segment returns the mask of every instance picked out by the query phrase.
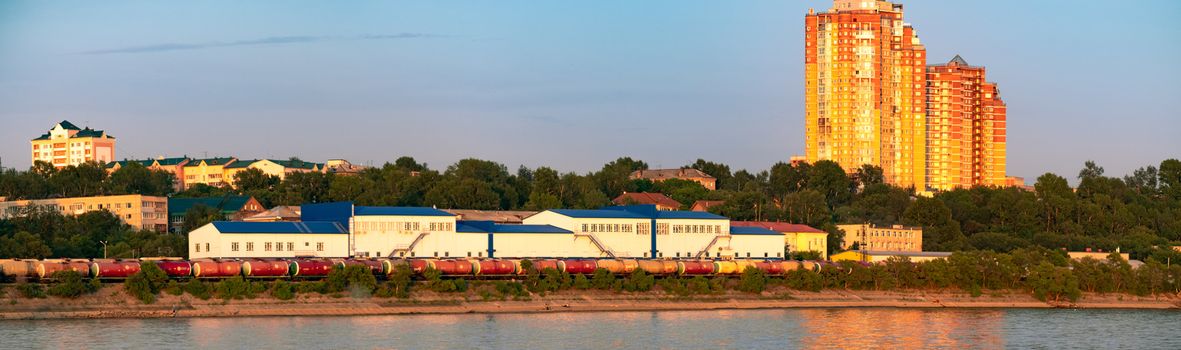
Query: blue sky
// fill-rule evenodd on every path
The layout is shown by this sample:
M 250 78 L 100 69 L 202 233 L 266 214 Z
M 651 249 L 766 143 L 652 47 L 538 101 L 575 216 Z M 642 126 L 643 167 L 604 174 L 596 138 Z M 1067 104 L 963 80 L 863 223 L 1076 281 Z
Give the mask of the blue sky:
M 340 158 L 376 165 L 407 154 L 440 169 L 466 156 L 495 160 L 511 167 L 548 165 L 564 171 L 590 171 L 619 156 L 639 157 L 654 166 L 676 167 L 700 157 L 758 171 L 803 152 L 803 17 L 809 7 L 828 9 L 830 1 L 435 1 L 403 2 L 259 1 L 152 2 L 148 1 L 0 1 L 0 154 L 4 166 L 25 168 L 29 161 L 28 142 L 62 119 L 103 129 L 119 138 L 117 157 L 232 155 L 247 158 L 299 156 L 307 161 Z M 915 26 L 934 64 L 960 54 L 971 64 L 985 66 L 1009 107 L 1009 173 L 1029 180 L 1049 170 L 1073 178 L 1084 161 L 1092 158 L 1114 175 L 1181 155 L 1181 20 L 1181 1 L 943 1 L 905 1 L 906 19 Z

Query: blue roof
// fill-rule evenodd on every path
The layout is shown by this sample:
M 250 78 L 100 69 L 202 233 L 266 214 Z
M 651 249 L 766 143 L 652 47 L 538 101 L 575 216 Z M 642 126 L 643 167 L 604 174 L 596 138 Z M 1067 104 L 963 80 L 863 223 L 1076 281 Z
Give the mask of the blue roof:
M 661 211 L 657 213 L 657 219 L 727 219 L 726 217 L 706 212 L 688 211 Z
M 272 234 L 347 234 L 348 230 L 336 222 L 236 222 L 216 221 L 212 223 L 217 230 L 221 233 L 249 233 Z
M 753 227 L 731 226 L 730 231 L 732 235 L 775 235 L 782 236 L 783 234 L 779 232 L 770 230 L 762 227 Z
M 571 231 L 550 225 L 516 224 L 498 224 L 491 221 L 461 220 L 457 221 L 456 232 L 479 233 L 514 234 L 515 233 L 522 234 L 574 234 Z
M 529 234 L 572 234 L 574 232 L 550 225 L 530 225 L 514 224 L 510 225 L 502 224 L 497 224 L 495 233 L 506 233 L 510 234 L 514 233 Z
M 621 206 L 607 207 L 597 210 L 555 209 L 550 211 L 566 216 L 578 218 L 613 218 L 636 219 L 709 219 L 726 220 L 726 217 L 706 212 L 684 211 L 656 211 L 654 205 L 633 205 L 631 206 Z
M 488 230 L 483 228 L 468 224 L 462 223 L 457 223 L 455 227 L 457 233 L 488 233 Z
M 427 207 L 384 207 L 362 206 L 356 206 L 354 209 L 354 215 L 360 216 L 369 215 L 409 216 L 450 216 L 454 217 L 455 215 L 438 209 Z
M 649 217 L 634 213 L 629 211 L 615 210 L 592 210 L 570 209 L 553 209 L 552 212 L 571 217 L 580 218 L 615 218 L 638 219 L 648 219 Z

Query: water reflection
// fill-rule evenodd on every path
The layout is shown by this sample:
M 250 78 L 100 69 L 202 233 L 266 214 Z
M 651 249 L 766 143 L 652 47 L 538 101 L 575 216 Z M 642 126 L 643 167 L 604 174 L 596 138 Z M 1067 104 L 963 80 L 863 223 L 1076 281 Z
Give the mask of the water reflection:
M 1171 335 L 1181 313 L 1170 311 L 1097 310 L 948 310 L 848 308 L 842 309 L 756 310 L 476 315 L 224 318 L 107 320 L 0 321 L 0 349 L 47 348 L 115 349 L 138 348 L 195 348 L 228 349 L 262 348 L 453 349 L 490 348 L 527 349 L 722 349 L 821 348 L 1173 348 L 1181 346 Z
M 1000 330 L 1004 317 L 1004 311 L 990 310 L 945 310 L 850 308 L 846 309 L 809 309 L 799 310 L 799 316 L 805 320 L 800 331 L 808 335 L 800 345 L 804 348 L 956 348 L 972 347 L 995 348 L 1004 347 L 1003 334 Z

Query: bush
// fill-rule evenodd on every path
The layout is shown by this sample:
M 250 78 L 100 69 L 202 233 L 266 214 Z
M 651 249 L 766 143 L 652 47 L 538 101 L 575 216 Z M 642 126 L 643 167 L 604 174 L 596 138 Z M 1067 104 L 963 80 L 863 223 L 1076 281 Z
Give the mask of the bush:
M 392 295 L 401 298 L 409 298 L 412 284 L 413 272 L 407 264 L 401 264 L 396 266 L 386 285 L 392 291 Z
M 1027 279 L 1027 283 L 1037 299 L 1044 301 L 1050 300 L 1055 301 L 1065 298 L 1071 301 L 1076 301 L 1081 295 L 1078 280 L 1071 272 L 1068 268 L 1060 267 L 1055 266 L 1048 262 L 1043 261 L 1031 272 Z
M 175 280 L 170 280 L 164 288 L 164 292 L 170 295 L 177 296 L 181 296 L 184 292 L 184 288 L 180 283 Z
M 612 289 L 616 279 L 616 276 L 605 269 L 600 268 L 595 270 L 590 282 L 591 287 L 595 289 L 606 290 Z
M 195 297 L 204 300 L 209 300 L 212 296 L 212 288 L 209 283 L 194 279 L 184 284 L 183 291 Z
M 274 282 L 271 288 L 271 295 L 275 298 L 281 300 L 290 300 L 296 297 L 296 293 L 295 286 L 286 281 L 280 280 L 275 282 Z
M 140 264 L 140 271 L 128 278 L 124 283 L 124 289 L 130 294 L 146 304 L 154 303 L 157 295 L 168 281 L 168 277 L 166 273 L 157 266 L 154 262 L 145 261 Z
M 45 298 L 46 296 L 44 288 L 42 285 L 33 283 L 20 283 L 16 288 L 21 295 L 26 298 Z
M 309 282 L 293 283 L 297 292 L 303 294 L 310 293 L 314 293 L 327 294 L 325 291 L 325 283 L 321 281 L 316 282 Z
M 376 278 L 368 266 L 347 266 L 343 268 L 337 266 L 329 273 L 328 277 L 324 280 L 326 293 L 330 293 L 341 292 L 347 290 L 351 291 L 356 296 L 367 296 L 371 294 L 377 286 Z
M 235 276 L 230 278 L 219 281 L 214 288 L 218 297 L 224 300 L 237 299 L 254 298 L 253 289 L 250 282 L 246 280 L 241 276 Z
M 739 278 L 738 290 L 750 293 L 760 293 L 766 289 L 767 279 L 764 271 L 748 265 Z
M 644 271 L 640 269 L 637 269 L 626 278 L 625 278 L 621 284 L 621 289 L 630 292 L 643 292 L 650 291 L 655 284 L 655 277 L 648 274 Z
M 495 285 L 495 290 L 503 295 L 517 297 L 527 297 L 529 293 L 523 284 L 516 282 L 497 281 Z
M 789 272 L 785 278 L 785 282 L 789 288 L 814 292 L 818 292 L 824 287 L 824 281 L 819 273 L 805 269 L 798 269 Z
M 71 270 L 55 272 L 52 276 L 54 283 L 47 289 L 46 294 L 59 297 L 68 298 L 77 298 L 84 294 L 89 294 L 97 291 L 91 284 L 84 282 L 82 276 L 79 272 Z
M 583 275 L 578 275 L 574 277 L 573 284 L 573 288 L 581 290 L 585 290 L 590 288 L 591 284 L 590 280 Z

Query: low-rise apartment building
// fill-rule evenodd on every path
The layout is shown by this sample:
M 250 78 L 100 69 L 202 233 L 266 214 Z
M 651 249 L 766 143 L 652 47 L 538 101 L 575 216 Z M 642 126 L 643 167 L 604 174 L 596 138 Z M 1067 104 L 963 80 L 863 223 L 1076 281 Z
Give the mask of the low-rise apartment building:
M 842 249 L 849 250 L 856 245 L 857 250 L 916 252 L 922 251 L 922 236 L 923 232 L 921 227 L 908 227 L 900 225 L 884 226 L 878 226 L 871 224 L 844 224 L 836 226 L 845 232 L 844 240 L 842 244 Z
M 80 197 L 30 200 L 4 201 L 0 203 L 0 218 L 7 218 L 27 215 L 32 210 L 36 207 L 59 211 L 64 215 L 78 215 L 91 211 L 104 210 L 109 211 L 125 223 L 138 229 L 160 232 L 166 232 L 168 227 L 168 199 L 163 197 L 136 195 L 119 195 L 115 196 Z

